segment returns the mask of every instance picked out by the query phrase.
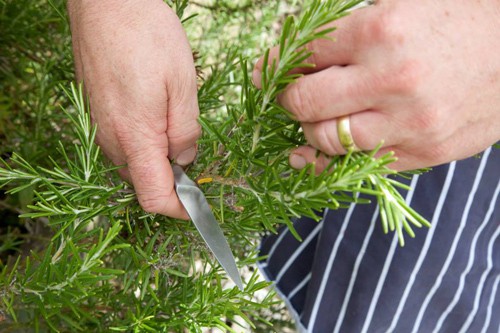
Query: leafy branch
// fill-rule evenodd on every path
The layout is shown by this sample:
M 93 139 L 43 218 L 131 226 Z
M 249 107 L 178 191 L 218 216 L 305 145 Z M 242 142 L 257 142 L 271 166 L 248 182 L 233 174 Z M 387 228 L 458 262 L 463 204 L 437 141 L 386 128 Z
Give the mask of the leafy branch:
M 269 325 L 269 320 L 260 314 L 277 303 L 272 292 L 255 302 L 255 294 L 270 285 L 260 280 L 255 272 L 246 276 L 245 289 L 242 293 L 227 281 L 220 267 L 210 254 L 192 224 L 143 212 L 137 202 L 133 189 L 116 175 L 116 167 L 110 167 L 95 143 L 96 127 L 91 124 L 88 106 L 80 88 L 73 86 L 65 92 L 72 105 L 63 109 L 65 124 L 70 124 L 73 134 L 57 145 L 57 151 L 40 166 L 16 153 L 0 161 L 0 185 L 10 196 L 32 188 L 35 200 L 24 209 L 21 218 L 28 220 L 45 219 L 51 229 L 51 238 L 42 248 L 0 264 L 0 318 L 8 317 L 7 327 L 25 328 L 33 325 L 57 331 L 93 330 L 201 332 L 205 326 L 231 331 L 235 329 L 225 322 L 239 316 L 251 328 L 260 322 Z M 316 175 L 311 164 L 299 172 L 288 167 L 289 150 L 306 143 L 299 126 L 276 101 L 277 96 L 300 75 L 290 73 L 293 69 L 311 66 L 306 61 L 311 54 L 305 46 L 313 40 L 324 37 L 335 28 L 323 28 L 326 24 L 346 15 L 360 0 L 313 1 L 300 18 L 286 18 L 280 38 L 279 61 L 270 58 L 266 51 L 260 91 L 249 81 L 247 61 L 239 48 L 228 52 L 224 61 L 210 69 L 198 92 L 204 133 L 199 143 L 199 155 L 188 171 L 205 193 L 243 268 L 252 265 L 259 259 L 255 244 L 263 232 L 275 232 L 279 225 L 286 224 L 298 238 L 291 220 L 302 215 L 318 219 L 318 212 L 325 208 L 339 209 L 352 202 L 366 203 L 365 195 L 372 196 L 379 203 L 384 232 L 395 231 L 404 245 L 404 231 L 414 237 L 412 228 L 429 224 L 407 205 L 397 189 L 407 187 L 390 177 L 395 173 L 386 166 L 394 160 L 392 153 L 375 159 L 376 151 L 332 157 L 327 170 Z M 185 12 L 187 1 L 172 1 L 180 15 Z
M 412 227 L 430 226 L 428 222 L 406 204 L 402 196 L 396 189 L 408 187 L 386 176 L 396 174 L 386 166 L 396 160 L 391 153 L 377 159 L 373 157 L 377 150 L 369 153 L 350 153 L 345 156 L 332 157 L 330 164 L 321 174 L 315 175 L 313 165 L 301 171 L 291 170 L 288 165 L 289 150 L 306 142 L 298 123 L 287 116 L 288 112 L 276 103 L 276 98 L 287 86 L 302 75 L 292 74 L 294 69 L 311 67 L 307 60 L 312 54 L 305 46 L 315 39 L 326 38 L 335 28 L 324 28 L 326 24 L 344 16 L 361 1 L 314 1 L 297 21 L 293 16 L 286 18 L 279 42 L 279 59 L 270 59 L 269 50 L 265 53 L 261 82 L 262 90 L 257 90 L 249 80 L 246 61 L 240 58 L 244 73 L 243 78 L 241 105 L 235 109 L 229 108 L 227 120 L 221 123 L 209 118 L 202 118 L 202 124 L 210 142 L 217 138 L 220 142 L 216 156 L 205 170 L 201 171 L 202 176 L 215 179 L 214 183 L 224 186 L 238 185 L 234 189 L 249 196 L 236 207 L 259 206 L 273 213 L 267 214 L 262 210 L 263 222 L 269 230 L 273 230 L 277 218 L 288 225 L 296 237 L 290 218 L 304 216 L 318 218 L 317 212 L 325 208 L 336 209 L 342 207 L 342 203 L 356 201 L 361 203 L 367 201 L 358 198 L 359 193 L 373 195 L 379 203 L 384 232 L 396 231 L 401 245 L 405 245 L 403 229 L 413 238 L 414 234 Z

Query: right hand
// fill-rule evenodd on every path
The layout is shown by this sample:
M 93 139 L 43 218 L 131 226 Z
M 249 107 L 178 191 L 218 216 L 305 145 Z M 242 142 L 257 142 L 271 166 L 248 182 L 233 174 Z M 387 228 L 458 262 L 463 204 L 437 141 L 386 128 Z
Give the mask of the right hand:
M 500 139 L 500 1 L 490 0 L 476 2 L 447 0 L 378 0 L 375 5 L 358 10 L 332 24 L 338 28 L 326 38 L 316 40 L 306 46 L 313 54 L 306 61 L 314 66 L 298 70 L 304 75 L 288 86 L 279 97 L 279 103 L 300 121 L 308 144 L 294 150 L 290 157 L 290 165 L 299 169 L 310 163 L 314 163 L 319 173 L 331 162 L 327 157 L 348 153 L 339 140 L 337 122 L 342 117 L 349 116 L 353 140 L 362 151 L 371 151 L 383 142 L 377 156 L 393 151 L 398 160 L 390 164 L 390 168 L 400 171 L 430 167 L 469 157 L 481 152 Z M 264 60 L 262 57 L 256 64 L 253 80 L 259 87 Z M 270 51 L 268 65 L 279 53 L 279 45 Z M 325 155 L 317 155 L 319 150 Z
M 112 0 L 69 0 L 68 5 L 70 17 L 77 78 L 83 81 L 90 100 L 92 119 L 97 125 L 97 142 L 115 165 L 126 164 L 126 168 L 120 170 L 121 176 L 131 181 L 137 194 L 139 202 L 145 211 L 185 219 L 189 218 L 174 190 L 174 180 L 169 158 L 175 160 L 177 164 L 186 165 L 194 160 L 196 153 L 196 141 L 202 132 L 197 120 L 198 114 L 196 75 L 192 53 L 183 28 L 175 13 L 162 0 L 134 1 Z

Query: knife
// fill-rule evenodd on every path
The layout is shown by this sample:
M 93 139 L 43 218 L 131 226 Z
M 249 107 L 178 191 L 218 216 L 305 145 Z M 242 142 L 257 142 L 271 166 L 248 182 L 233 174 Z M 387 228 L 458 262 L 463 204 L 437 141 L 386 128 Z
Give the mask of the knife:
M 241 291 L 243 289 L 243 285 L 234 257 L 227 241 L 202 191 L 198 188 L 197 184 L 190 179 L 179 165 L 172 165 L 174 175 L 175 187 L 178 197 L 207 245 L 228 275 Z

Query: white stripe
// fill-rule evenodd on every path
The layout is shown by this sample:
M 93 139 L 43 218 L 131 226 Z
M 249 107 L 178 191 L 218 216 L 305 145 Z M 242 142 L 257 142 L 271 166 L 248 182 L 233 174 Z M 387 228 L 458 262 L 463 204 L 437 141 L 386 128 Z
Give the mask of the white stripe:
M 489 243 L 488 247 L 487 268 L 482 274 L 479 284 L 476 291 L 474 304 L 472 312 L 468 316 L 466 321 L 462 327 L 459 333 L 463 333 L 467 332 L 475 317 L 477 313 L 479 306 L 480 297 L 484 289 L 485 281 L 488 275 L 491 271 L 493 266 L 493 247 L 494 243 L 500 234 L 500 228 L 497 228 Z M 494 195 L 487 213 L 484 220 L 484 226 L 489 222 L 494 211 L 499 192 L 500 192 L 500 181 L 499 181 Z
M 318 224 L 308 236 L 289 258 L 285 263 L 278 273 L 276 277 L 275 283 L 278 284 L 280 280 L 297 258 L 304 250 L 307 246 L 316 236 L 320 231 L 321 230 L 323 225 L 322 221 L 321 220 Z
M 275 283 L 278 284 L 283 275 L 293 263 L 296 259 L 303 251 L 305 248 L 322 228 L 324 220 L 329 211 L 328 207 L 327 209 L 324 210 L 322 219 L 304 241 L 295 251 L 293 254 L 287 261 L 279 271 L 275 280 Z
M 481 333 L 486 333 L 490 323 L 492 314 L 492 311 L 495 299 L 496 299 L 497 289 L 500 282 L 500 275 L 498 275 L 495 280 L 492 291 L 492 294 L 490 295 L 490 299 L 488 304 L 487 313 L 486 317 L 485 322 L 481 331 Z
M 286 228 L 282 233 L 277 239 L 273 245 L 268 253 L 266 263 L 266 267 L 267 265 L 267 261 L 268 263 L 271 257 L 272 257 L 278 246 L 284 238 L 287 233 L 289 232 L 289 228 Z M 323 213 L 323 220 L 329 210 L 327 207 Z M 322 223 L 322 221 L 321 221 L 317 223 Z
M 483 174 L 488 157 L 492 149 L 490 148 L 484 152 L 484 153 L 474 181 L 473 186 L 467 200 L 461 220 L 460 224 L 445 262 L 437 278 L 435 283 L 426 297 L 421 308 L 420 309 L 417 318 L 413 327 L 412 333 L 416 333 L 419 332 L 419 327 L 422 322 L 422 319 L 427 308 L 430 302 L 435 295 L 441 284 L 444 276 L 448 270 L 455 253 L 463 231 L 465 227 L 468 215 L 475 195 Z
M 461 273 L 458 288 L 452 300 L 440 317 L 433 332 L 436 333 L 440 331 L 442 326 L 449 315 L 458 302 L 464 289 L 465 281 L 466 276 L 469 274 L 474 264 L 475 252 L 477 246 L 477 242 L 482 232 L 487 224 L 488 220 L 485 220 L 481 226 L 477 230 L 475 234 L 472 242 L 468 260 L 465 270 Z
M 323 297 L 324 292 L 325 288 L 330 276 L 330 272 L 340 244 L 344 236 L 345 231 L 347 228 L 356 205 L 355 203 L 351 203 L 343 222 L 342 227 L 336 240 L 329 257 L 319 288 L 312 310 L 311 315 L 308 326 L 307 332 L 312 332 L 316 319 L 318 314 L 319 306 Z
M 289 231 L 289 230 L 287 227 L 277 239 L 273 245 L 268 253 L 266 262 L 267 261 L 268 263 L 269 261 L 273 255 L 276 249 L 285 236 Z
M 312 273 L 310 272 L 304 278 L 289 294 L 287 297 L 290 301 L 308 282 L 309 282 L 312 276 Z
M 289 312 L 296 326 L 297 332 L 298 333 L 302 333 L 306 332 L 305 328 L 304 327 L 300 321 L 300 317 L 296 310 L 292 305 L 291 303 L 281 291 L 278 286 L 274 285 L 275 286 L 275 290 L 280 298 L 284 301 L 285 305 Z M 268 275 L 267 274 L 266 270 L 262 269 L 260 264 L 258 261 L 257 266 L 258 268 L 263 277 L 268 281 L 272 281 Z
M 401 314 L 403 310 L 411 290 L 422 265 L 427 255 L 436 229 L 439 222 L 440 215 L 452 181 L 456 165 L 456 162 L 451 162 L 449 166 L 446 178 L 443 185 L 431 222 L 431 227 L 428 232 L 425 242 L 419 256 L 406 287 L 390 326 L 386 333 L 393 333 L 400 319 Z
M 375 210 L 371 220 L 369 229 L 365 237 L 363 242 L 362 247 L 357 257 L 354 265 L 353 270 L 349 284 L 343 303 L 341 310 L 334 329 L 334 332 L 339 332 L 341 326 L 346 313 L 347 306 L 350 299 L 358 272 L 360 266 L 365 253 L 374 230 L 377 218 L 379 214 L 379 207 L 377 206 Z
M 465 278 L 470 272 L 473 266 L 474 262 L 476 249 L 478 240 L 488 223 L 489 218 L 485 219 L 481 223 L 479 227 L 475 230 L 473 238 L 471 244 L 468 257 L 467 264 L 464 270 L 461 274 L 459 281 L 459 285 L 455 294 L 452 300 L 447 307 L 444 312 L 440 316 L 433 333 L 437 333 L 441 330 L 442 326 L 448 317 L 451 312 L 459 301 L 463 291 L 465 283 Z
M 500 227 L 495 233 L 489 245 L 488 250 L 488 267 L 487 271 L 483 272 L 478 288 L 476 292 L 473 311 L 469 315 L 466 322 L 465 322 L 460 331 L 460 333 L 467 332 L 475 317 L 477 313 L 479 306 L 480 301 L 480 297 L 484 288 L 485 282 L 488 275 L 491 271 L 493 266 L 492 257 L 492 250 L 494 242 L 495 242 L 500 234 Z
M 367 332 L 373 318 L 373 315 L 381 293 L 383 287 L 397 247 L 399 237 L 395 231 L 393 237 L 390 249 L 388 253 L 379 279 L 373 296 L 371 301 L 369 309 L 361 332 L 365 333 Z M 415 187 L 417 186 L 419 175 L 415 175 L 412 179 L 410 186 L 410 189 L 407 194 L 405 200 L 408 206 L 410 205 L 413 197 Z

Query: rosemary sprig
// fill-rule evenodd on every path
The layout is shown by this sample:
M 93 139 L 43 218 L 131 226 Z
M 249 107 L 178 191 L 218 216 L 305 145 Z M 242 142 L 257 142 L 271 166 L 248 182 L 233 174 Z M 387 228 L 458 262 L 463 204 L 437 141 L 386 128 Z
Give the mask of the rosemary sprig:
M 244 292 L 229 286 L 220 267 L 205 249 L 203 242 L 191 224 L 145 213 L 139 207 L 132 188 L 117 177 L 114 167 L 109 166 L 95 143 L 96 128 L 90 122 L 89 111 L 81 89 L 72 86 L 63 98 L 72 102 L 59 120 L 74 129 L 43 162 L 15 154 L 1 161 L 0 184 L 11 196 L 28 191 L 34 193 L 34 200 L 23 209 L 22 219 L 42 221 L 50 228 L 52 238 L 41 247 L 0 265 L 0 330 L 3 326 L 2 318 L 8 317 L 7 327 L 33 327 L 42 330 L 85 330 L 201 332 L 203 327 L 215 327 L 231 331 L 225 320 L 239 316 L 252 328 L 257 322 L 270 323 L 261 313 L 277 304 L 271 293 L 257 302 L 252 298 L 269 284 L 258 279 L 257 272 L 246 277 Z M 334 28 L 322 29 L 325 24 L 343 16 L 360 1 L 334 0 L 319 1 L 314 0 L 299 19 L 287 18 L 280 39 L 280 61 L 265 56 L 267 64 L 262 77 L 262 90 L 257 90 L 249 80 L 247 60 L 241 48 L 233 49 L 219 65 L 212 68 L 199 89 L 199 96 L 204 134 L 199 143 L 199 156 L 189 171 L 193 178 L 201 177 L 200 186 L 212 203 L 212 207 L 242 266 L 252 265 L 258 258 L 256 244 L 262 233 L 276 230 L 280 224 L 287 224 L 295 234 L 291 219 L 300 216 L 318 217 L 317 212 L 323 208 L 339 209 L 351 202 L 366 203 L 365 193 L 379 202 L 384 231 L 396 231 L 404 244 L 404 230 L 413 237 L 411 228 L 429 224 L 406 204 L 396 188 L 405 187 L 388 176 L 395 174 L 386 167 L 394 158 L 391 153 L 375 160 L 373 153 L 354 153 L 333 157 L 327 171 L 315 175 L 312 165 L 298 172 L 288 166 L 289 149 L 305 143 L 299 124 L 288 117 L 287 112 L 276 103 L 276 96 L 299 76 L 290 73 L 291 69 L 308 66 L 305 62 L 310 55 L 303 46 L 317 38 L 323 38 Z M 187 1 L 172 1 L 181 15 L 185 11 Z

